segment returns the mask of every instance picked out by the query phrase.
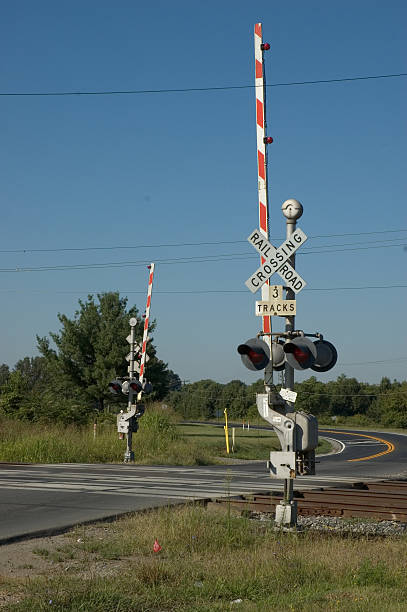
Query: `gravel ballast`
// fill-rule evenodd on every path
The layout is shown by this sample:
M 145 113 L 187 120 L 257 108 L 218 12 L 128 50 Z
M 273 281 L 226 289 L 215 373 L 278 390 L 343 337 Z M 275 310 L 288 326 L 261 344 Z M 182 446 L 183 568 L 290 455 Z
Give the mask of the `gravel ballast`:
M 337 517 L 325 516 L 303 516 L 299 515 L 297 519 L 298 528 L 303 531 L 309 530 L 321 532 L 334 533 L 361 535 L 382 536 L 401 536 L 407 534 L 407 523 L 402 523 L 395 521 L 384 520 L 382 521 L 376 521 L 360 519 L 349 519 Z M 265 521 L 273 520 L 270 514 L 264 513 L 251 513 L 251 518 L 256 520 Z

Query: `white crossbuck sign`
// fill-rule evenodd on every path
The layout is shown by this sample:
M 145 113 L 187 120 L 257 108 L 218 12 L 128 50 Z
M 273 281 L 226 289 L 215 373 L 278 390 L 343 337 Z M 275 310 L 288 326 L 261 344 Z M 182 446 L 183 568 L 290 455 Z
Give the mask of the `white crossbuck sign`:
M 248 240 L 265 260 L 265 261 L 245 283 L 251 292 L 255 293 L 274 273 L 278 273 L 287 286 L 297 293 L 305 287 L 306 283 L 292 266 L 287 261 L 295 252 L 308 238 L 301 229 L 297 228 L 281 245 L 278 249 L 275 249 L 271 243 L 266 239 L 258 229 L 254 230 L 248 238 Z

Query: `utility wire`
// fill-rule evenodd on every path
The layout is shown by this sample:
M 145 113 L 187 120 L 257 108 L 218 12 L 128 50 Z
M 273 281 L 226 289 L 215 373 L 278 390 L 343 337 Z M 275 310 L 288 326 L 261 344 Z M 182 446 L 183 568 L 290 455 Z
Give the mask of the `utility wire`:
M 107 247 L 95 246 L 97 247 L 74 247 L 52 248 L 45 249 L 37 248 L 32 249 L 28 248 L 16 249 L 0 249 L 0 253 L 32 253 L 37 252 L 92 251 L 96 251 L 129 249 L 152 248 L 174 247 L 195 246 L 217 245 L 224 244 L 245 244 L 248 240 L 231 240 L 229 241 L 215 241 L 193 242 L 174 243 L 152 244 L 130 245 L 123 245 Z M 407 232 L 407 229 L 399 229 L 395 230 L 385 230 L 369 232 L 346 233 L 336 234 L 328 234 L 308 236 L 308 239 L 338 237 L 353 236 L 376 235 L 381 234 Z M 281 237 L 277 238 L 273 237 L 270 241 L 284 240 L 285 238 Z M 394 240 L 404 240 L 404 238 L 397 238 Z
M 193 399 L 197 397 L 205 398 L 207 401 L 220 402 L 231 402 L 235 400 L 250 400 L 251 397 L 255 397 L 256 393 L 252 392 L 233 395 L 225 397 L 218 397 L 218 394 L 212 395 L 213 391 L 209 391 L 207 394 L 201 391 L 200 392 L 196 392 L 187 388 L 190 385 L 184 385 L 181 390 L 175 392 L 184 395 L 186 399 Z M 321 395 L 327 398 L 336 397 L 354 397 L 364 399 L 362 398 L 377 397 L 386 397 L 396 395 L 407 395 L 407 391 L 402 390 L 385 393 L 363 393 L 363 391 L 358 394 L 338 394 L 326 392 L 308 392 L 301 389 L 301 395 L 309 395 L 307 396 Z M 227 384 L 217 383 L 223 386 L 227 386 Z M 222 394 L 223 389 L 219 390 Z M 190 383 L 191 387 L 194 383 Z M 337 381 L 331 381 L 335 383 Z
M 235 86 L 205 87 L 193 88 L 183 88 L 165 89 L 121 90 L 78 91 L 67 91 L 57 92 L 53 91 L 43 92 L 0 92 L 0 96 L 29 97 L 40 96 L 44 97 L 55 96 L 95 96 L 118 95 L 160 94 L 167 93 L 182 93 L 212 91 L 240 90 L 245 89 L 254 89 L 257 85 L 237 85 Z M 407 76 L 407 73 L 397 73 L 393 74 L 371 75 L 355 77 L 349 77 L 334 79 L 324 79 L 305 81 L 298 81 L 275 83 L 267 84 L 266 87 L 279 87 L 337 83 L 372 80 L 392 78 L 397 78 Z
M 62 290 L 34 289 L 30 290 L 26 289 L 8 289 L 0 288 L 0 293 L 33 293 L 44 294 L 48 293 L 53 294 L 100 294 L 106 291 L 101 289 L 97 290 L 82 289 L 74 290 Z M 241 289 L 232 290 L 222 289 L 217 290 L 155 290 L 154 295 L 162 294 L 163 295 L 174 295 L 187 294 L 191 295 L 196 294 L 238 294 L 245 293 L 247 296 L 247 290 Z M 314 291 L 350 291 L 391 289 L 398 288 L 407 288 L 407 284 L 395 284 L 391 285 L 379 285 L 373 286 L 345 287 L 304 288 L 303 292 Z M 115 290 L 122 294 L 131 295 L 145 295 L 145 291 L 141 291 L 122 289 Z
M 56 271 L 99 269 L 134 267 L 146 266 L 150 260 L 137 260 L 135 261 L 107 262 L 99 263 L 61 265 L 53 266 L 22 267 L 4 268 L 0 268 L 0 273 L 14 273 L 33 272 Z M 213 255 L 172 258 L 155 259 L 155 263 L 163 265 L 171 265 L 228 261 L 253 259 L 259 257 L 254 253 L 229 253 Z M 339 249 L 311 250 L 300 253 L 300 255 L 304 255 L 339 252 L 364 250 L 381 248 L 400 247 L 400 244 L 360 247 L 355 247 Z

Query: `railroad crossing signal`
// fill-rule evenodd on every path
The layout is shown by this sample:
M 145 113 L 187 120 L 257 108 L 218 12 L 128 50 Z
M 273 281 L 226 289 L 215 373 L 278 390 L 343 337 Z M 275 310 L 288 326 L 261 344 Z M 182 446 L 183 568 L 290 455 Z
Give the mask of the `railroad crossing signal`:
M 271 342 L 272 367 L 276 371 L 284 370 L 286 362 L 296 370 L 304 370 L 310 368 L 317 372 L 325 372 L 333 368 L 337 360 L 337 352 L 333 344 L 325 340 L 320 339 L 313 342 L 309 338 L 302 336 L 298 336 L 284 342 L 281 340 Z M 263 341 L 257 338 L 251 338 L 244 343 L 238 346 L 237 350 L 241 357 L 243 363 L 249 370 L 258 371 L 264 369 L 270 363 L 270 350 L 268 345 Z
M 153 387 L 151 383 L 147 381 L 141 381 L 136 378 L 132 378 L 125 380 L 121 381 L 117 379 L 111 381 L 108 385 L 109 391 L 113 394 L 117 395 L 121 393 L 126 395 L 132 393 L 141 393 L 148 394 L 153 391 Z
M 255 293 L 274 273 L 278 273 L 287 286 L 297 293 L 306 286 L 306 282 L 287 261 L 308 238 L 300 228 L 296 228 L 292 234 L 281 245 L 277 250 L 273 245 L 266 239 L 258 229 L 254 230 L 247 239 L 265 260 L 263 264 L 257 269 L 245 283 L 251 292 Z
M 305 337 L 300 336 L 289 340 L 282 346 L 286 356 L 287 363 L 297 370 L 302 370 L 310 368 L 317 372 L 325 372 L 333 368 L 337 360 L 337 351 L 333 344 L 323 339 L 319 339 L 314 342 Z

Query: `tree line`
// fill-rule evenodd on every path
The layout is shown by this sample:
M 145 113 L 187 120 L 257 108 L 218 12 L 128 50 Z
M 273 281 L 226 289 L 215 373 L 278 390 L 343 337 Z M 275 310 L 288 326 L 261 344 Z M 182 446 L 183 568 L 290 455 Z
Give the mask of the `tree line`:
M 131 317 L 137 318 L 136 339 L 140 345 L 143 336 L 144 322 L 135 305 L 128 307 L 126 298 L 121 298 L 116 291 L 96 295 L 89 295 L 85 301 L 79 300 L 79 306 L 72 318 L 59 313 L 60 330 L 43 337 L 37 336 L 38 356 L 21 358 L 11 371 L 7 364 L 0 365 L 0 414 L 14 418 L 36 421 L 59 421 L 67 423 L 85 423 L 108 413 L 117 413 L 127 402 L 126 395 L 112 396 L 107 387 L 112 378 L 127 376 L 127 362 L 125 358 L 129 350 L 126 338 L 130 331 L 129 322 Z M 357 425 L 381 424 L 386 426 L 407 428 L 407 381 L 399 382 L 385 377 L 377 384 L 364 383 L 341 374 L 335 381 L 321 382 L 314 376 L 294 386 L 298 394 L 296 408 L 316 415 L 321 423 L 344 422 Z M 263 380 L 247 385 L 238 379 L 222 385 L 210 379 L 182 385 L 180 378 L 159 357 L 151 336 L 146 347 L 150 358 L 146 370 L 147 379 L 153 384 L 153 392 L 146 400 L 163 401 L 177 412 L 181 418 L 188 420 L 209 420 L 222 418 L 226 407 L 230 419 L 243 420 L 258 418 L 255 395 L 264 392 Z M 151 321 L 149 327 L 150 337 L 156 326 L 156 321 Z
M 367 425 L 380 424 L 384 426 L 407 428 L 407 381 L 400 382 L 383 377 L 379 384 L 364 383 L 341 374 L 336 380 L 324 383 L 319 381 L 313 376 L 306 380 L 295 384 L 295 390 L 298 394 L 295 406 L 297 410 L 302 410 L 316 415 L 320 423 L 345 423 L 357 425 Z M 257 418 L 256 393 L 264 393 L 263 381 L 259 380 L 249 386 L 238 380 L 223 384 L 210 380 L 202 380 L 185 386 L 179 390 L 170 393 L 166 401 L 185 419 L 212 419 L 221 417 L 226 407 L 230 419 L 241 420 Z

